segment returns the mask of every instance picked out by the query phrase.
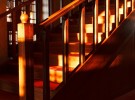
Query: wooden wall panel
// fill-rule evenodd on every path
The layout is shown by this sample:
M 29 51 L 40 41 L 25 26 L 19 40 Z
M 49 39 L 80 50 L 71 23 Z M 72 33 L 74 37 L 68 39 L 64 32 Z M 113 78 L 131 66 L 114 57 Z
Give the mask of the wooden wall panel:
M 7 60 L 7 30 L 6 17 L 2 18 L 0 20 L 0 64 L 1 64 Z M 0 13 L 4 12 L 6 9 L 6 0 L 0 0 Z

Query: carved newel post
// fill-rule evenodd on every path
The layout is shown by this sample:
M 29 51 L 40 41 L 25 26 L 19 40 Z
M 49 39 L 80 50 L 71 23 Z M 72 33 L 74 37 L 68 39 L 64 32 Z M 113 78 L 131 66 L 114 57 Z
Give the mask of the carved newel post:
M 34 100 L 34 88 L 33 83 L 34 85 L 33 80 L 34 82 L 33 67 L 32 52 L 33 36 L 33 25 L 29 23 L 27 23 L 28 19 L 28 15 L 26 13 L 22 13 L 20 17 L 21 21 L 22 22 L 18 24 L 18 47 L 19 51 L 18 56 L 19 54 L 18 58 L 19 66 L 19 92 L 20 100 Z

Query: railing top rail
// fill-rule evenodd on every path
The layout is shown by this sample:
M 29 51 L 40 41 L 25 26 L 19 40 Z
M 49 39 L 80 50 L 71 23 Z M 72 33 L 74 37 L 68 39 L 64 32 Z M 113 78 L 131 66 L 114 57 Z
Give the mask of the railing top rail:
M 34 0 L 29 0 L 27 1 L 22 3 L 18 6 L 11 9 L 7 11 L 5 11 L 5 12 L 0 14 L 0 18 L 2 18 L 7 15 L 20 9 L 23 7 L 28 5 L 32 3 Z
M 49 25 L 61 17 L 66 14 L 70 11 L 72 10 L 79 5 L 85 1 L 86 0 L 74 0 L 74 1 L 70 3 L 61 9 L 50 16 L 44 21 L 39 24 L 44 26 L 45 26 L 45 27 Z

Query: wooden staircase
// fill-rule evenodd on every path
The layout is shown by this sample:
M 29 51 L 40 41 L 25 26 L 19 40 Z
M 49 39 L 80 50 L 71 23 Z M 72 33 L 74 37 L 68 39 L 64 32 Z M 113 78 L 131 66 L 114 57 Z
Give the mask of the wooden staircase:
M 60 28 L 54 30 L 49 33 L 49 49 L 50 55 L 49 53 L 50 73 L 50 89 L 53 91 L 57 89 L 63 80 L 62 74 L 63 66 L 62 68 L 63 63 L 62 61 L 63 57 L 62 55 L 63 53 L 62 48 L 63 50 L 62 35 L 62 29 L 60 25 Z M 79 31 L 80 33 L 79 27 L 80 27 L 78 23 L 79 23 L 79 17 L 77 13 L 75 13 L 70 17 L 69 24 L 69 45 L 69 55 L 68 59 L 69 63 L 69 73 L 73 71 L 79 63 Z M 18 94 L 18 62 L 17 60 L 13 61 L 12 60 L 7 62 L 4 66 L 5 67 L 2 74 L 0 74 L 0 90 L 6 91 L 9 92 L 13 92 L 17 94 Z M 37 95 L 35 96 L 36 100 L 40 100 L 38 98 L 38 96 L 41 96 L 43 84 L 43 72 L 42 59 L 43 57 L 41 52 L 41 48 L 38 48 L 42 45 L 41 44 L 40 40 L 39 40 L 35 42 L 36 47 L 35 45 L 34 49 L 35 48 L 33 55 L 34 59 L 34 79 L 35 92 Z M 93 37 L 94 39 L 93 30 L 93 15 L 91 3 L 89 4 L 88 4 L 86 8 L 85 23 L 85 28 L 86 32 L 85 37 L 85 54 L 86 56 L 90 54 L 93 50 L 94 42 Z M 105 38 L 105 9 L 100 4 L 100 3 L 101 0 L 99 2 L 99 8 L 98 25 L 99 29 L 98 30 L 98 42 L 101 43 Z M 110 16 L 110 30 L 108 31 L 113 31 L 113 30 L 115 27 L 115 10 L 113 5 L 111 5 L 110 10 L 111 15 Z M 121 23 L 121 21 L 123 17 L 123 8 L 119 8 L 119 14 L 120 18 L 119 20 Z M 129 10 L 130 12 L 131 7 L 129 2 L 128 4 Z M 7 72 L 6 74 L 4 73 Z M 8 73 L 7 71 L 8 69 Z

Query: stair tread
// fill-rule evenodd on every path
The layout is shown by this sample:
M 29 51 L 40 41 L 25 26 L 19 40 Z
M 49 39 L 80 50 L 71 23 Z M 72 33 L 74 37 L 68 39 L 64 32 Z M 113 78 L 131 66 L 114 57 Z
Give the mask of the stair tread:
M 35 80 L 34 85 L 36 88 L 43 88 L 43 81 L 41 80 Z M 50 82 L 50 87 L 51 85 L 50 89 L 52 90 L 55 90 L 59 85 L 59 83 Z

